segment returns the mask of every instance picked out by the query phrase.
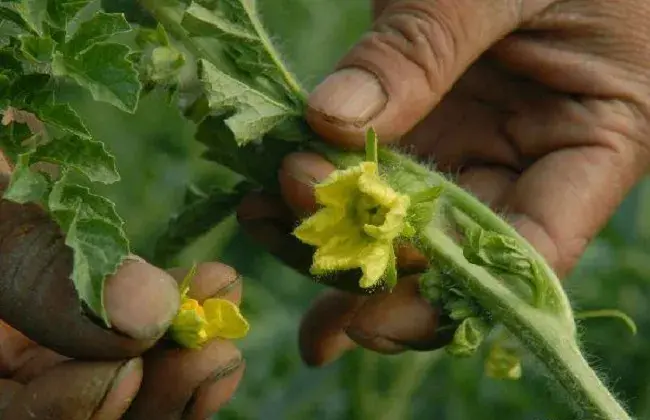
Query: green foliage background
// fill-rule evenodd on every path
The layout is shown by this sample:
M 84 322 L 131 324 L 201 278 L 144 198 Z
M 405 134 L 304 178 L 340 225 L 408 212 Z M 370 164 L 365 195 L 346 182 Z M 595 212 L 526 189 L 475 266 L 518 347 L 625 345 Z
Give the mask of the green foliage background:
M 481 357 L 454 361 L 441 352 L 385 357 L 362 351 L 352 352 L 340 361 L 319 371 L 305 368 L 298 358 L 296 338 L 299 319 L 309 302 L 322 288 L 281 266 L 242 235 L 232 217 L 181 254 L 178 264 L 218 258 L 235 266 L 246 277 L 244 311 L 253 324 L 250 336 L 240 343 L 248 365 L 244 381 L 232 403 L 215 417 L 222 419 L 427 419 L 464 420 L 475 419 L 560 420 L 573 418 L 562 402 L 562 392 L 547 382 L 542 371 L 532 360 L 525 359 L 524 378 L 517 382 L 500 382 L 484 377 Z M 584 346 L 639 419 L 650 419 L 650 303 L 650 182 L 644 182 L 630 196 L 591 247 L 566 285 L 578 309 L 619 308 L 635 318 L 640 332 L 635 338 L 615 320 L 589 320 L 583 324 Z M 98 139 L 108 144 L 116 155 L 123 181 L 107 191 L 117 204 L 137 253 L 151 257 L 156 238 L 166 226 L 167 219 L 181 205 L 188 180 L 228 183 L 232 180 L 198 158 L 202 148 L 192 140 L 194 127 L 180 117 L 175 109 L 166 105 L 163 95 L 155 94 L 144 99 L 134 116 L 95 102 L 73 90 L 68 97 Z M 263 18 L 298 77 L 312 88 L 369 24 L 369 0 L 261 0 Z M 113 7 L 129 7 L 130 0 L 115 0 Z

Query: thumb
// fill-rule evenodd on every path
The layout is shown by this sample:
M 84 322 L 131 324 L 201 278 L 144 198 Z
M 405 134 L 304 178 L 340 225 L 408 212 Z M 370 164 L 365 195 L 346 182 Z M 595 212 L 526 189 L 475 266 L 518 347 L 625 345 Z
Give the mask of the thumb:
M 550 3 L 550 0 L 393 0 L 389 0 L 372 28 L 338 65 L 338 69 L 316 88 L 309 99 L 307 118 L 312 127 L 324 137 L 341 147 L 362 147 L 365 130 L 372 125 L 382 139 L 392 141 L 407 132 L 429 113 L 473 61 L 495 42 L 517 27 L 521 21 L 541 8 L 541 3 Z M 536 10 L 523 5 L 533 3 Z
M 21 205 L 0 199 L 0 318 L 33 341 L 67 357 L 107 360 L 129 358 L 139 355 L 154 345 L 166 330 L 178 310 L 179 300 L 177 282 L 165 272 L 141 260 L 132 258 L 126 261 L 113 276 L 107 279 L 104 291 L 105 306 L 113 328 L 106 329 L 83 311 L 70 277 L 72 266 L 72 250 L 65 245 L 63 236 L 58 227 L 37 205 Z M 0 173 L 0 197 L 6 179 Z

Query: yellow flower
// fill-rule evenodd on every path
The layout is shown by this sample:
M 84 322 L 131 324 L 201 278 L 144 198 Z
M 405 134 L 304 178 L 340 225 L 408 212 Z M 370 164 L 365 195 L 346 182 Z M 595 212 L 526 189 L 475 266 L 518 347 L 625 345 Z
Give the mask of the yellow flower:
M 359 165 L 335 172 L 323 182 L 315 186 L 316 201 L 323 207 L 294 230 L 294 235 L 303 242 L 317 247 L 310 272 L 316 275 L 338 270 L 361 268 L 363 275 L 359 283 L 361 287 L 368 288 L 377 284 L 387 271 L 393 278 L 395 259 L 393 241 L 400 235 L 409 236 L 413 234 L 413 230 L 406 220 L 407 212 L 410 202 L 409 197 L 396 192 L 380 178 L 376 162 L 364 162 Z
M 170 337 L 175 341 L 185 347 L 197 349 L 214 338 L 233 339 L 243 338 L 249 332 L 249 325 L 236 304 L 225 299 L 211 298 L 204 301 L 202 306 L 198 301 L 187 297 L 189 289 L 189 283 L 195 272 L 194 267 L 183 282 L 181 289 L 181 305 L 178 313 L 172 322 L 169 331 Z

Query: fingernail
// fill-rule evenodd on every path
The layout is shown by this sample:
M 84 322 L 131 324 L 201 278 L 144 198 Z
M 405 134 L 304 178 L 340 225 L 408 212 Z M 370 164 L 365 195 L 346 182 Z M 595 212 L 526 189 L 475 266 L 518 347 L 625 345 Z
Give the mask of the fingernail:
M 113 328 L 133 338 L 143 340 L 149 340 L 158 338 L 165 332 L 178 310 L 180 300 L 177 283 L 172 277 L 162 270 L 147 263 L 131 260 L 127 260 L 116 274 L 107 281 L 105 292 L 105 305 Z
M 382 86 L 376 76 L 367 71 L 356 68 L 349 68 L 337 71 L 328 77 L 314 90 L 309 99 L 309 107 L 322 114 L 327 118 L 338 120 L 343 124 L 349 124 L 361 127 L 365 125 L 379 114 L 386 105 L 388 98 Z

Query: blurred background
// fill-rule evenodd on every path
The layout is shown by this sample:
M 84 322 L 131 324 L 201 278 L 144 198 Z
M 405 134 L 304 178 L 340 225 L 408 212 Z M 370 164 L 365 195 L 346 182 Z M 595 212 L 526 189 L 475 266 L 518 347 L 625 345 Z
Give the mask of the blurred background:
M 188 266 L 194 261 L 219 259 L 233 265 L 246 277 L 243 310 L 252 323 L 251 335 L 239 343 L 247 362 L 246 378 L 232 402 L 214 418 L 221 419 L 380 419 L 509 420 L 572 419 L 561 390 L 548 382 L 543 371 L 533 360 L 525 359 L 523 379 L 516 381 L 497 381 L 483 374 L 483 354 L 466 360 L 452 359 L 443 352 L 417 353 L 389 357 L 358 350 L 325 368 L 316 370 L 304 367 L 299 359 L 296 340 L 299 321 L 309 302 L 322 288 L 281 265 L 244 237 L 231 217 L 186 250 L 178 257 L 178 264 Z M 618 321 L 605 319 L 583 321 L 583 343 L 593 363 L 603 372 L 638 419 L 650 419 L 650 262 L 650 182 L 643 183 L 628 198 L 616 215 L 589 249 L 575 273 L 565 283 L 578 309 L 618 308 L 634 318 L 640 330 L 635 337 Z M 136 115 L 127 115 L 76 93 L 69 97 L 97 137 L 112 147 L 124 181 L 107 189 L 123 215 L 136 252 L 148 257 L 170 217 L 181 206 L 187 182 L 208 176 L 221 183 L 219 171 L 199 159 L 201 147 L 192 140 L 194 128 L 157 94 L 144 98 Z M 292 68 L 308 87 L 313 87 L 369 25 L 369 0 L 262 0 L 258 2 L 267 25 Z M 131 0 L 114 0 L 116 4 L 128 5 Z

